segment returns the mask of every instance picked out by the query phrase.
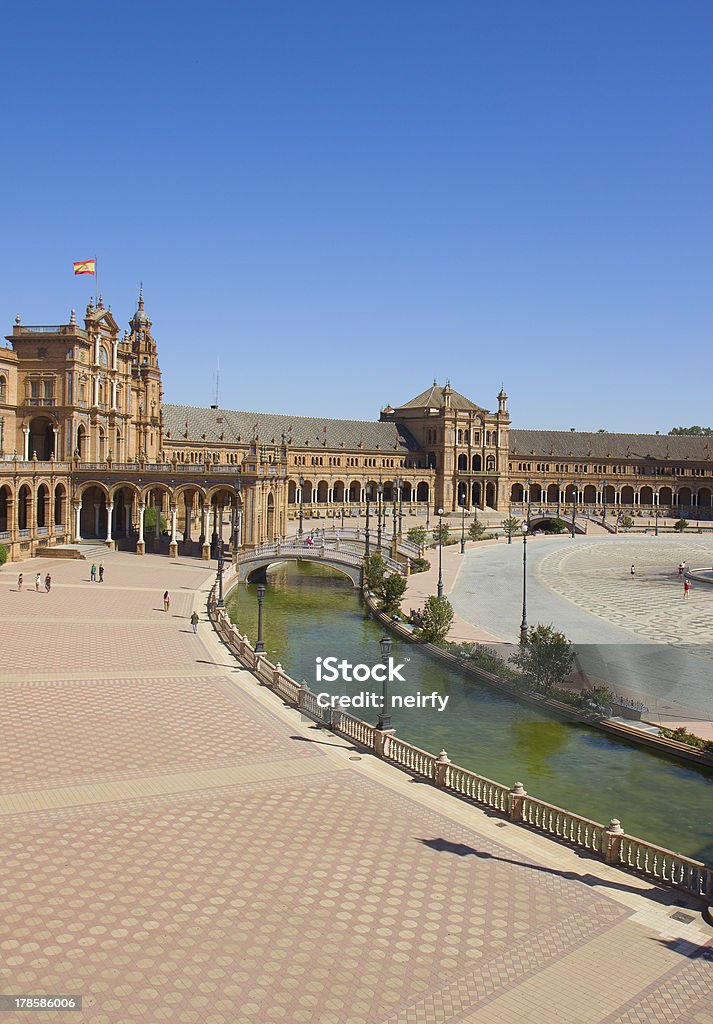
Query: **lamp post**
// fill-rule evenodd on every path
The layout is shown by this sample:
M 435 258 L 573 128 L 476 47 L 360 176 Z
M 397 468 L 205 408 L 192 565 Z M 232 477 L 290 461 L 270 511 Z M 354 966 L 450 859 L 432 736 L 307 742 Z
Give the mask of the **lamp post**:
M 557 480 L 557 518 L 559 519 L 561 515 L 561 489 L 562 485 L 561 480 Z
M 607 483 L 605 479 L 603 482 L 602 496 L 603 512 L 603 518 L 605 521 L 607 513 Z
M 299 525 L 298 536 L 302 539 L 303 533 L 303 489 L 305 481 L 303 476 L 299 476 L 298 482 L 300 491 L 299 506 Z
M 369 558 L 370 554 L 370 507 L 371 489 L 368 484 L 365 488 L 366 509 L 365 522 L 365 558 Z
M 466 504 L 466 495 L 463 489 L 461 496 L 462 517 L 461 530 L 460 553 L 465 554 L 465 526 Z
M 383 486 L 382 482 L 380 481 L 377 486 L 377 547 L 380 553 L 382 548 L 382 523 L 381 512 L 382 508 Z
M 391 721 L 388 704 L 389 697 L 388 692 L 388 681 L 392 642 L 391 637 L 384 637 L 379 641 L 381 650 L 381 659 L 386 669 L 383 679 L 382 688 L 382 706 L 376 728 L 380 730 L 390 729 Z
M 522 525 L 523 541 L 523 578 L 522 619 L 520 627 L 520 643 L 524 645 L 527 641 L 528 626 L 527 619 L 526 592 L 526 572 L 527 560 L 526 547 L 528 528 L 527 522 Z
M 223 589 L 223 561 L 222 512 L 221 506 L 221 520 L 219 530 L 217 560 L 217 577 L 218 593 L 217 608 L 224 608 Z
M 395 550 L 397 542 L 397 502 L 396 493 L 394 490 L 393 499 L 393 507 L 392 514 L 393 520 L 392 543 Z
M 657 503 L 654 508 L 655 522 L 655 536 L 659 535 L 658 523 L 659 513 L 659 507 Z
M 242 484 L 241 480 L 237 480 L 234 485 L 236 492 L 235 506 L 234 527 L 232 549 L 233 547 L 234 558 L 236 558 L 240 547 L 242 530 L 242 512 L 240 502 L 240 496 L 242 488 Z
M 264 584 L 259 584 L 257 588 L 258 613 L 257 634 L 257 639 L 255 649 L 255 653 L 265 653 L 265 647 L 263 637 L 263 605 L 266 588 Z
M 398 503 L 399 507 L 398 514 L 398 538 L 401 539 L 403 532 L 402 528 L 403 526 L 403 503 L 402 499 L 403 483 L 403 479 L 398 478 L 396 482 L 398 490 Z
M 439 600 L 443 597 L 442 559 L 442 517 L 444 513 L 443 509 L 439 508 L 437 512 L 439 519 L 438 541 L 439 555 L 439 559 L 438 563 L 439 567 L 439 571 L 437 587 L 437 596 Z
M 576 530 L 576 512 L 578 496 L 578 488 L 575 483 L 573 487 L 572 520 L 571 525 L 571 538 L 574 539 Z

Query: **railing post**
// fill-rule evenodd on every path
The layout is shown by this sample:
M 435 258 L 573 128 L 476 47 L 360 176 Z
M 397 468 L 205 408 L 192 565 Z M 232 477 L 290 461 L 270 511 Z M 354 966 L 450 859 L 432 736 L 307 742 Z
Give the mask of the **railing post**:
M 374 752 L 378 757 L 383 758 L 385 755 L 385 751 L 387 740 L 395 735 L 396 731 L 394 728 L 382 730 L 378 729 L 374 729 Z
M 283 671 L 280 663 L 278 662 L 274 668 L 273 672 L 272 685 L 276 689 Z
M 447 771 L 450 761 L 446 751 L 442 749 L 437 758 L 434 767 L 434 783 L 437 788 L 445 788 L 447 780 Z
M 603 835 L 602 854 L 606 864 L 614 865 L 619 864 L 621 843 L 626 831 L 622 829 L 620 819 L 612 818 Z
M 523 822 L 523 808 L 524 800 L 527 796 L 527 793 L 523 786 L 522 782 L 518 781 L 509 791 L 509 816 L 512 822 Z
M 303 681 L 299 687 L 298 698 L 298 708 L 301 710 L 305 708 L 307 703 L 307 695 L 309 692 L 309 688 L 307 682 Z

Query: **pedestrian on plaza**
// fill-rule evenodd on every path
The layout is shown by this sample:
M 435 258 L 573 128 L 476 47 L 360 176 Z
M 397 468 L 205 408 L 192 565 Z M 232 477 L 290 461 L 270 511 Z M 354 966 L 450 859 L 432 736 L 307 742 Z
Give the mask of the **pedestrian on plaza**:
M 103 562 L 100 562 L 98 571 L 99 573 L 99 583 L 104 583 L 104 574 L 105 570 Z
M 691 588 L 691 584 L 690 581 L 687 577 L 684 581 L 683 595 L 684 599 L 688 599 Z
M 634 578 L 636 574 L 636 570 L 634 565 L 632 563 L 631 567 L 630 572 L 631 577 Z
M 168 590 L 164 591 L 163 599 L 164 611 L 167 612 L 169 611 L 170 607 L 171 598 Z
M 45 578 L 45 589 L 47 593 L 49 593 L 51 589 L 51 576 L 49 572 L 48 572 Z
M 190 619 L 194 635 L 197 634 L 199 619 L 198 613 L 194 610 L 192 614 Z
M 96 582 L 97 570 L 96 564 L 92 563 L 90 574 L 90 582 Z
M 21 592 L 23 588 L 23 573 L 19 573 L 18 580 L 18 591 Z
M 683 563 L 681 562 L 678 567 L 678 576 L 681 577 L 683 576 Z
M 35 580 L 35 588 L 36 592 L 40 592 L 41 576 L 40 572 L 37 572 Z

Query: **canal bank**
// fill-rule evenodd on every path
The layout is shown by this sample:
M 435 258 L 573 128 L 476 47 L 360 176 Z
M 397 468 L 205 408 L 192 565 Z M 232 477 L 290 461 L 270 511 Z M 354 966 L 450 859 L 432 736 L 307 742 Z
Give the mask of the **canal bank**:
M 510 783 L 521 780 L 529 792 L 544 800 L 599 821 L 621 818 L 628 832 L 643 836 L 663 846 L 709 862 L 713 859 L 713 828 L 708 810 L 713 804 L 713 778 L 709 772 L 671 763 L 654 752 L 638 748 L 583 725 L 571 724 L 492 691 L 455 667 L 451 669 L 436 663 L 416 646 L 394 644 L 394 655 L 407 660 L 407 691 L 437 692 L 450 697 L 445 713 L 402 708 L 392 715 L 397 734 L 425 750 L 447 750 L 452 761 L 480 774 Z M 304 680 L 315 689 L 315 658 L 331 654 L 374 663 L 379 659 L 380 627 L 368 618 L 352 586 L 314 566 L 298 570 L 295 566 L 270 573 L 265 599 L 265 636 L 268 659 L 281 663 L 296 681 Z M 241 585 L 228 596 L 228 610 L 243 632 L 255 638 L 257 611 L 255 587 Z M 347 692 L 347 686 L 330 685 L 331 692 Z

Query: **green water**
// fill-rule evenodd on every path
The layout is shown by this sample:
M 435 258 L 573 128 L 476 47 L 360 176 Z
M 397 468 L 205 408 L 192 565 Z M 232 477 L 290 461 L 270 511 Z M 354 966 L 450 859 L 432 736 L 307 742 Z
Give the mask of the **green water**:
M 391 716 L 398 735 L 433 753 L 445 748 L 452 761 L 509 786 L 519 779 L 531 795 L 603 823 L 617 816 L 628 833 L 713 864 L 713 774 L 677 763 L 647 749 L 612 739 L 604 733 L 550 717 L 495 692 L 424 654 L 416 645 L 394 642 L 393 657 L 404 664 L 405 684 L 392 684 L 393 693 L 437 692 L 450 698 L 444 712 L 427 709 L 398 709 Z M 306 680 L 312 690 L 342 693 L 381 688 L 379 684 L 328 684 L 315 682 L 315 659 L 332 655 L 355 662 L 377 663 L 381 628 L 365 616 L 364 607 L 349 581 L 317 566 L 299 567 L 290 563 L 269 574 L 264 607 L 264 636 L 267 655 L 298 681 Z M 257 604 L 254 585 L 240 585 L 231 594 L 226 604 L 233 620 L 254 640 L 256 634 Z M 352 712 L 369 722 L 376 722 L 376 711 Z

